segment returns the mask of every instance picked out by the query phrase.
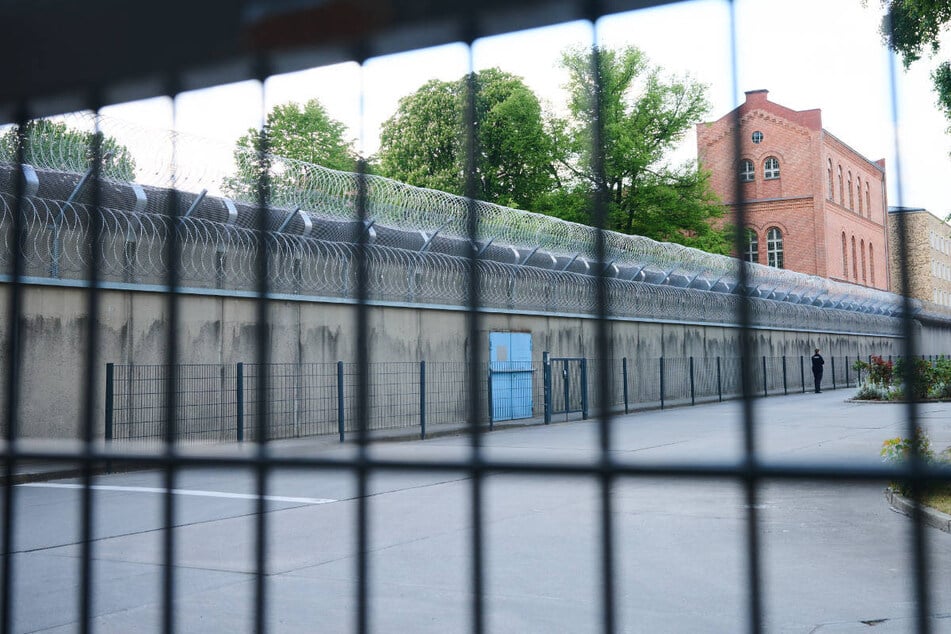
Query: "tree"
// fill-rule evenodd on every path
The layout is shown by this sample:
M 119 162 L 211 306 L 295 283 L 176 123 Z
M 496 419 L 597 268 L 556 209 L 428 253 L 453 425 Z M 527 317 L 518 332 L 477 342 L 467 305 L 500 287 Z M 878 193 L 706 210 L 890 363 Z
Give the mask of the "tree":
M 607 227 L 624 233 L 642 235 L 658 240 L 675 242 L 719 253 L 731 251 L 728 229 L 712 227 L 710 221 L 723 215 L 724 210 L 709 186 L 708 175 L 693 161 L 677 166 L 669 165 L 665 158 L 709 110 L 705 86 L 688 78 L 665 78 L 660 68 L 651 66 L 643 53 L 633 46 L 618 50 L 577 48 L 564 52 L 562 62 L 568 73 L 568 117 L 553 122 L 552 131 L 562 148 L 560 163 L 568 183 L 577 195 L 586 197 L 590 202 L 597 191 L 603 192 L 607 209 Z M 593 133 L 597 119 L 594 104 L 600 103 L 602 173 L 595 170 Z M 571 210 L 585 209 L 588 216 L 586 222 L 590 224 L 593 204 L 567 206 Z
M 318 99 L 312 99 L 304 104 L 288 103 L 274 107 L 268 115 L 264 127 L 264 134 L 252 128 L 236 142 L 234 156 L 237 167 L 235 175 L 224 179 L 224 189 L 234 197 L 256 201 L 263 171 L 267 170 L 272 193 L 287 188 L 302 188 L 306 186 L 308 172 L 314 164 L 331 169 L 351 172 L 356 169 L 356 155 L 352 147 L 352 141 L 345 139 L 347 129 L 345 124 L 332 118 Z M 261 157 L 261 151 L 266 138 L 268 157 Z M 289 160 L 274 160 L 274 156 Z
M 881 29 L 883 37 L 888 47 L 901 55 L 906 69 L 927 51 L 933 56 L 941 53 L 940 36 L 951 27 L 951 3 L 947 0 L 882 0 L 882 5 L 886 10 Z M 932 77 L 938 97 L 938 104 L 944 111 L 946 116 L 951 121 L 951 60 L 945 60 L 938 65 L 932 73 Z
M 474 170 L 476 198 L 503 205 L 530 209 L 538 197 L 552 189 L 554 181 L 553 158 L 554 147 L 551 137 L 545 132 L 541 106 L 537 97 L 521 78 L 493 67 L 452 82 L 432 80 L 410 95 L 401 99 L 396 113 L 384 123 L 381 131 L 380 168 L 382 175 L 417 186 L 441 190 L 460 195 L 466 194 L 466 136 L 464 126 L 470 80 L 475 95 L 474 134 L 477 149 Z
M 16 163 L 21 138 L 24 144 L 22 161 L 35 167 L 81 173 L 89 169 L 93 156 L 94 142 L 98 139 L 102 158 L 101 177 L 110 179 L 131 182 L 135 176 L 135 162 L 129 150 L 113 138 L 105 136 L 100 132 L 90 132 L 71 129 L 64 123 L 41 119 L 26 122 L 21 136 L 16 126 L 9 128 L 0 138 L 0 162 Z

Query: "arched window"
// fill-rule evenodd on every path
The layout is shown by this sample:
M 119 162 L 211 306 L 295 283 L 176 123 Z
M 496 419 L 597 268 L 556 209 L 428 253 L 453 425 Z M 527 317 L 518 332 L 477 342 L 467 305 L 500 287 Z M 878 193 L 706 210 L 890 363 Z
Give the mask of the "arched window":
M 854 210 L 854 199 L 852 187 L 852 175 L 850 170 L 848 176 L 847 182 L 848 192 L 849 209 Z
M 865 196 L 866 198 L 866 212 L 869 218 L 871 218 L 872 208 L 870 198 L 870 190 L 868 182 L 866 182 Z
M 847 238 L 845 232 L 842 232 L 841 236 L 842 254 L 843 277 L 848 278 L 848 269 L 847 246 Z
M 862 280 L 863 284 L 867 284 L 867 275 L 866 260 L 865 243 L 863 238 L 860 243 L 861 265 L 862 276 Z
M 862 190 L 861 181 L 860 177 L 856 177 L 856 194 L 859 216 L 863 215 L 863 209 Z
M 844 189 L 843 174 L 841 164 L 837 168 L 838 181 L 839 191 L 839 198 L 840 204 L 844 204 L 845 197 L 844 194 Z
M 746 248 L 744 254 L 744 259 L 749 262 L 758 263 L 758 237 L 756 231 L 749 227 L 746 231 Z
M 873 287 L 875 284 L 875 277 L 874 254 L 873 246 L 870 242 L 868 246 L 869 252 L 869 261 L 870 279 L 870 283 Z
M 764 162 L 764 179 L 770 180 L 773 179 L 778 179 L 780 176 L 780 168 L 778 159 L 774 157 L 768 157 Z
M 858 258 L 855 257 L 855 236 L 852 236 L 852 279 L 858 282 L 859 280 L 859 263 Z
M 833 171 L 833 167 L 831 159 L 828 159 L 827 175 L 828 179 L 828 197 L 830 201 L 834 201 L 834 186 Z
M 740 180 L 743 182 L 749 182 L 754 180 L 755 176 L 755 169 L 753 161 L 748 159 L 741 160 L 740 171 Z
M 767 265 L 778 268 L 783 268 L 783 240 L 781 231 L 778 228 L 774 227 L 768 230 L 767 235 Z

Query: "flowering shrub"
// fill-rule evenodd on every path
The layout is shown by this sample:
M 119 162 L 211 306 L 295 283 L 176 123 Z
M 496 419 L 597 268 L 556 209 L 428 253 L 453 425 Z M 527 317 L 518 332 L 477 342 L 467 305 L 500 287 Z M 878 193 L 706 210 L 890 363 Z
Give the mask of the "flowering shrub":
M 930 439 L 921 427 L 916 427 L 912 438 L 895 437 L 884 441 L 880 453 L 884 462 L 898 464 L 905 462 L 914 450 L 924 462 L 935 462 L 935 456 Z M 892 481 L 889 486 L 903 495 L 909 495 L 911 487 L 907 482 Z M 942 457 L 949 452 L 944 451 Z
M 895 397 L 893 391 L 894 363 L 890 360 L 886 361 L 880 356 L 872 355 L 869 362 L 857 358 L 851 367 L 860 374 L 865 373 L 865 377 L 861 384 L 857 398 L 865 400 L 891 400 Z

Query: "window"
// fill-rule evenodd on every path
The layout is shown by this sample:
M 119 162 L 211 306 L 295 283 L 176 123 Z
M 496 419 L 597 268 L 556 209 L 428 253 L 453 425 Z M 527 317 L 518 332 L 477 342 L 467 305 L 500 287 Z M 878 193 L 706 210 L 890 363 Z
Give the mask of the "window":
M 748 228 L 746 231 L 746 247 L 743 256 L 744 260 L 749 262 L 758 263 L 758 237 L 756 232 L 754 229 Z
M 863 238 L 860 243 L 861 265 L 862 276 L 862 280 L 863 284 L 867 284 L 867 275 L 866 260 L 865 243 Z
M 863 215 L 863 209 L 862 192 L 861 181 L 860 177 L 856 177 L 856 195 L 858 207 L 858 212 L 860 216 Z
M 830 201 L 834 201 L 834 191 L 833 168 L 831 159 L 828 159 L 827 175 L 828 179 L 828 197 Z
M 870 279 L 870 283 L 873 287 L 875 284 L 875 276 L 874 257 L 874 253 L 873 246 L 870 242 L 868 246 L 869 250 L 869 261 Z
M 760 131 L 754 131 L 752 134 L 752 141 L 754 144 L 758 144 L 762 142 L 764 136 L 762 132 Z
M 868 182 L 866 182 L 866 188 L 865 192 L 866 200 L 866 212 L 869 218 L 871 218 L 871 214 L 872 210 L 870 199 L 870 190 Z
M 848 173 L 848 178 L 847 182 L 848 188 L 848 193 L 849 209 L 854 210 L 854 199 L 852 187 L 852 175 L 850 170 Z
M 843 204 L 845 199 L 844 192 L 843 175 L 842 168 L 840 164 L 837 169 L 838 180 L 839 190 L 839 198 L 840 204 Z
M 781 231 L 775 227 L 768 230 L 767 235 L 767 261 L 768 265 L 778 268 L 783 268 L 783 240 Z
M 842 232 L 841 238 L 842 250 L 843 277 L 848 278 L 848 269 L 847 246 L 847 238 L 845 232 Z
M 755 174 L 755 169 L 753 161 L 745 158 L 741 163 L 740 172 L 740 180 L 743 182 L 749 182 L 754 180 Z
M 858 267 L 857 260 L 856 241 L 854 235 L 851 238 L 851 244 L 852 266 L 852 276 L 855 281 L 859 280 L 858 279 Z
M 780 176 L 779 161 L 774 157 L 768 157 L 764 162 L 764 179 L 778 179 Z

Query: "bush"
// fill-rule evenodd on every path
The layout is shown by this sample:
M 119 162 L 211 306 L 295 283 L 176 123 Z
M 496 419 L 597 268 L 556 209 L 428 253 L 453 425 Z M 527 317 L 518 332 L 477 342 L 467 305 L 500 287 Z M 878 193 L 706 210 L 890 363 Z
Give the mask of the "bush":
M 931 365 L 928 361 L 916 357 L 909 362 L 905 359 L 900 359 L 895 363 L 894 370 L 894 374 L 897 379 L 904 387 L 906 394 L 910 385 L 914 385 L 914 396 L 916 400 L 922 400 L 928 398 L 929 387 L 934 383 L 934 373 Z
M 889 400 L 891 395 L 889 391 L 881 386 L 876 384 L 866 382 L 860 386 L 855 398 L 859 400 L 870 400 L 885 401 Z
M 909 438 L 896 437 L 884 441 L 880 453 L 884 462 L 900 465 L 908 460 L 915 451 L 923 462 L 932 464 L 951 462 L 951 446 L 936 456 L 929 437 L 921 427 L 916 427 L 913 436 Z M 940 482 L 931 482 L 925 488 L 924 494 L 944 493 L 949 489 L 948 484 Z M 890 486 L 899 493 L 906 496 L 911 494 L 911 487 L 909 483 L 901 481 L 891 481 Z

